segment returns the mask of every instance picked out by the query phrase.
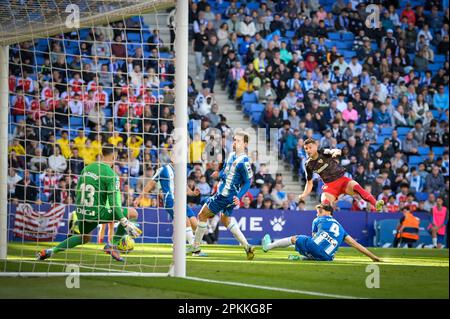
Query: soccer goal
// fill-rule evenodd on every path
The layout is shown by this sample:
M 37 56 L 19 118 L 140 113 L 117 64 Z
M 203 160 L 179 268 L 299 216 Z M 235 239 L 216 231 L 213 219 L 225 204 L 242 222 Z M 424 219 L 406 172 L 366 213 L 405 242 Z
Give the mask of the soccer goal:
M 188 1 L 162 0 L 34 0 L 12 0 L 0 2 L 0 161 L 0 276 L 67 276 L 69 272 L 89 276 L 186 276 L 185 238 L 186 207 L 188 38 Z M 158 175 L 159 170 L 170 162 L 174 169 L 170 180 L 163 181 L 173 189 L 173 214 L 165 210 L 166 195 L 159 188 L 165 177 Z M 157 176 L 160 180 L 147 193 L 143 190 Z

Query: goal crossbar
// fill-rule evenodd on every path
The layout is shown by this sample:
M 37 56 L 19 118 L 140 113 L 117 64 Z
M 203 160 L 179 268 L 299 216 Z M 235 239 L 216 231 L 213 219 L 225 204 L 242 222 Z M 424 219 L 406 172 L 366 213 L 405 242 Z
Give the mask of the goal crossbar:
M 107 24 L 135 16 L 137 11 L 141 14 L 151 13 L 170 8 L 175 6 L 177 0 L 129 0 L 125 1 L 101 1 L 110 5 L 115 3 L 121 6 L 105 12 L 100 12 L 87 16 L 83 17 L 83 13 L 80 13 L 79 28 L 84 28 Z M 0 46 L 4 46 L 31 40 L 35 38 L 52 36 L 72 31 L 75 29 L 65 24 L 65 20 L 61 16 L 61 12 L 57 11 L 54 16 L 43 16 L 44 20 L 48 19 L 52 19 L 53 23 L 49 25 L 40 21 L 24 23 L 13 19 L 9 25 L 0 26 Z M 0 4 L 0 12 L 8 12 L 4 4 Z M 71 4 L 86 3 L 86 1 L 81 1 L 71 1 Z M 60 2 L 66 4 L 65 1 L 55 1 Z M 0 14 L 1 19 L 5 18 Z

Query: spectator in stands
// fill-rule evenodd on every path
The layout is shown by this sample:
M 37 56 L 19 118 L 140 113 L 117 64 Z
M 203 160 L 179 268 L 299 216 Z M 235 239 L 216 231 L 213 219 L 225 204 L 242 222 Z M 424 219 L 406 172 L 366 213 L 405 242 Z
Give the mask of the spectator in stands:
M 22 178 L 17 172 L 14 168 L 9 168 L 8 171 L 7 183 L 8 187 L 8 193 L 10 197 L 14 198 L 15 193 L 16 189 L 16 185 L 22 180 Z
M 60 173 L 58 174 L 64 173 L 67 168 L 67 161 L 65 157 L 61 154 L 61 149 L 59 145 L 55 145 L 53 149 L 53 154 L 48 158 L 49 168 L 53 170 L 56 173 Z
M 433 166 L 432 169 L 431 173 L 428 174 L 425 181 L 425 191 L 429 193 L 433 193 L 438 194 L 442 188 L 444 188 L 445 185 L 444 178 L 441 173 L 440 175 L 440 170 L 438 166 Z

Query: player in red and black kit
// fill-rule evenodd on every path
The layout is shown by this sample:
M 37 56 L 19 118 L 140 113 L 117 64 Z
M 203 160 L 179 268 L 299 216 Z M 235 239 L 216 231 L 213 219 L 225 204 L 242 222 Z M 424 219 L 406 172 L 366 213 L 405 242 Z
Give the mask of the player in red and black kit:
M 323 192 L 321 196 L 321 203 L 331 205 L 333 205 L 340 195 L 347 194 L 352 196 L 356 193 L 367 202 L 373 205 L 377 211 L 381 211 L 384 205 L 384 200 L 376 201 L 372 195 L 361 187 L 357 182 L 345 176 L 345 169 L 341 166 L 335 158 L 341 155 L 341 150 L 337 149 L 330 149 L 318 150 L 317 142 L 313 139 L 307 139 L 304 143 L 304 148 L 308 158 L 306 162 L 306 174 L 307 181 L 303 193 L 299 196 L 299 200 L 305 200 L 312 190 L 313 186 L 313 173 L 318 173 L 325 185 L 322 187 Z

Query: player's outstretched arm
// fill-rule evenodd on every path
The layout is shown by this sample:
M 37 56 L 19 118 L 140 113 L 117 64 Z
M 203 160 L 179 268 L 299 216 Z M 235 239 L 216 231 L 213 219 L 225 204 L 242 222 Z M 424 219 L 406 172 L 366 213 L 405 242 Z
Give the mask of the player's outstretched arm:
M 347 235 L 344 240 L 345 240 L 346 243 L 351 246 L 358 250 L 360 252 L 372 259 L 373 261 L 377 262 L 381 262 L 382 260 L 371 252 L 366 248 L 360 244 L 349 235 Z
M 300 195 L 299 196 L 298 200 L 305 200 L 306 197 L 311 193 L 313 186 L 313 180 L 311 179 L 312 180 L 308 180 L 305 185 L 305 188 L 302 194 Z
M 141 194 L 133 201 L 134 206 L 137 207 L 138 207 L 140 202 L 146 194 L 150 193 L 155 187 L 156 183 L 155 180 L 150 180 L 144 187 Z

